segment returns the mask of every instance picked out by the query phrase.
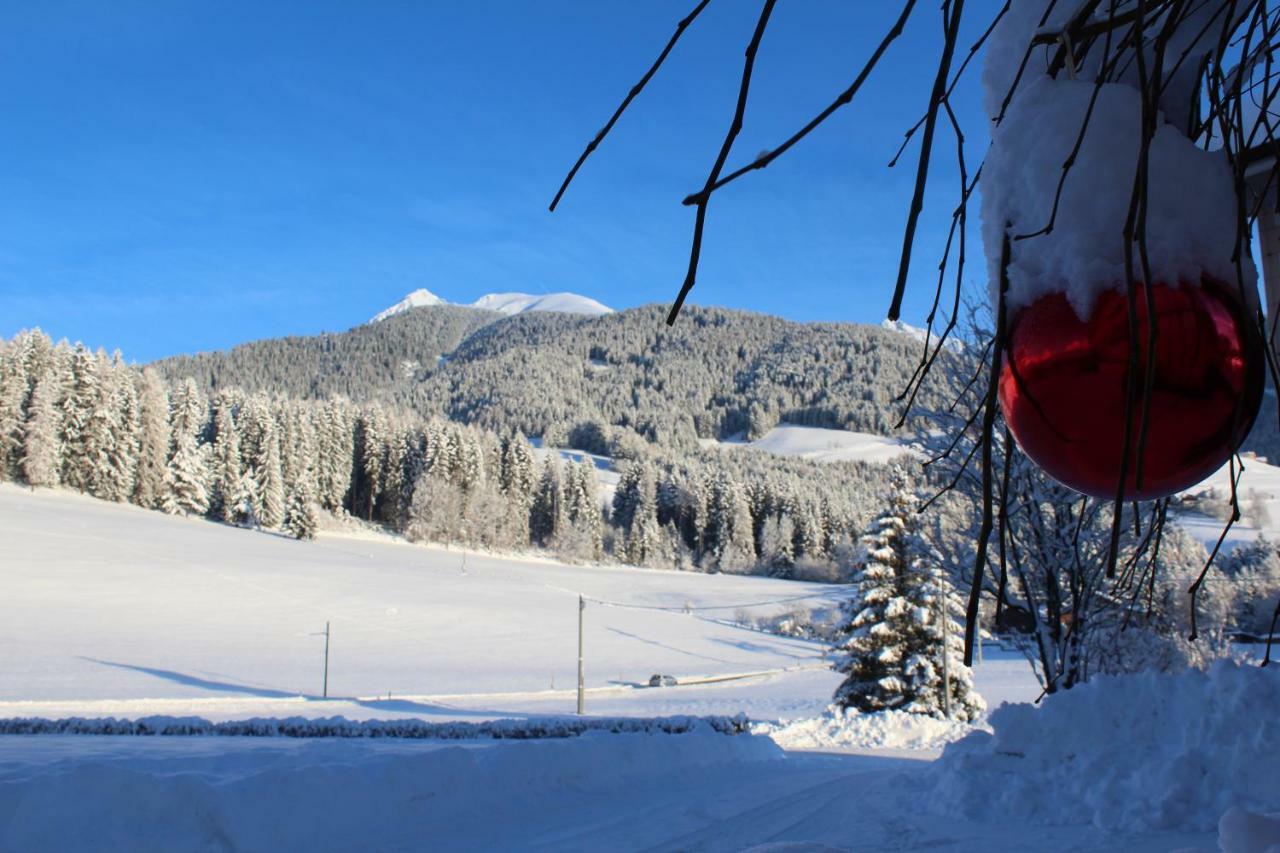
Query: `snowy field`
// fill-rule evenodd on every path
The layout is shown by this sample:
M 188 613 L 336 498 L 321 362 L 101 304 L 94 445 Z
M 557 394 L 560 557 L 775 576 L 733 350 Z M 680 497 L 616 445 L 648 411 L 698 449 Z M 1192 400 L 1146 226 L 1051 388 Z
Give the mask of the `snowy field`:
M 495 557 L 380 538 L 325 537 L 310 543 L 117 505 L 70 493 L 28 490 L 0 484 L 0 561 L 6 568 L 6 594 L 0 602 L 0 717 L 195 715 L 215 720 L 262 716 L 344 716 L 350 718 L 490 719 L 515 715 L 573 713 L 576 701 L 578 594 L 587 596 L 584 635 L 588 711 L 603 715 L 737 714 L 768 720 L 813 716 L 822 710 L 837 683 L 819 644 L 761 633 L 731 624 L 737 618 L 837 602 L 842 587 L 747 577 L 598 566 L 570 566 L 538 558 Z M 1035 684 L 1020 658 L 1000 655 L 980 671 L 980 687 L 994 700 L 1034 698 Z M 324 623 L 331 624 L 328 699 L 323 698 Z M 657 690 L 645 686 L 652 674 L 672 674 L 681 685 Z
M 736 440 L 718 441 L 711 439 L 700 440 L 701 446 L 729 449 L 745 449 L 785 456 L 799 457 L 818 462 L 860 461 L 878 463 L 891 461 L 904 453 L 916 453 L 900 440 L 867 433 L 787 424 L 783 422 L 755 441 Z
M 726 449 L 742 449 L 803 458 L 818 462 L 860 461 L 878 463 L 891 461 L 905 453 L 920 454 L 905 441 L 866 433 L 793 425 L 782 423 L 755 441 L 731 441 L 701 440 L 702 446 Z M 1280 542 L 1280 467 L 1252 458 L 1246 458 L 1239 485 L 1240 502 L 1247 515 L 1229 531 L 1223 545 L 1224 554 L 1238 544 L 1265 536 L 1272 541 Z M 1226 521 L 1200 513 L 1183 512 L 1176 515 L 1177 522 L 1195 539 L 1211 549 L 1222 533 Z M 1185 493 L 1193 494 L 1213 488 L 1225 500 L 1230 497 L 1230 466 L 1223 467 Z M 1260 510 L 1260 517 L 1249 514 L 1251 506 Z M 597 466 L 607 471 L 609 467 L 598 461 Z
M 1026 814 L 974 817 L 934 799 L 940 745 L 960 732 L 866 722 L 831 733 L 819 718 L 837 682 L 817 644 L 759 633 L 730 624 L 740 611 L 754 615 L 835 600 L 840 588 L 754 578 L 564 564 L 406 545 L 388 538 L 327 536 L 309 543 L 105 503 L 81 495 L 0 486 L 0 563 L 6 572 L 0 622 L 0 718 L 195 716 L 215 721 L 267 717 L 477 721 L 572 714 L 575 702 L 578 593 L 588 597 L 585 624 L 587 713 L 602 716 L 745 714 L 761 722 L 754 735 L 727 736 L 706 729 L 675 735 L 593 733 L 559 740 L 442 742 L 425 740 L 237 737 L 0 736 L 0 850 L 67 850 L 768 849 L 1118 851 L 1215 850 L 1216 834 L 1203 828 L 1133 830 Z M 990 704 L 1029 701 L 1039 693 L 1025 661 L 989 647 L 975 680 Z M 321 697 L 325 621 L 332 625 L 329 698 Z M 643 687 L 654 672 L 675 675 L 679 687 Z
M 1244 470 L 1240 475 L 1238 494 L 1245 517 L 1231 528 L 1224 543 L 1224 549 L 1228 550 L 1235 545 L 1265 536 L 1273 542 L 1280 542 L 1280 467 L 1247 457 L 1243 460 Z M 1195 538 L 1211 548 L 1222 533 L 1225 521 L 1201 514 L 1185 513 L 1178 516 L 1178 522 Z M 1228 466 L 1224 466 L 1189 492 L 1194 493 L 1213 488 L 1225 500 L 1229 500 L 1231 489 L 1231 474 Z M 1249 509 L 1255 506 L 1261 510 L 1261 518 L 1249 518 Z

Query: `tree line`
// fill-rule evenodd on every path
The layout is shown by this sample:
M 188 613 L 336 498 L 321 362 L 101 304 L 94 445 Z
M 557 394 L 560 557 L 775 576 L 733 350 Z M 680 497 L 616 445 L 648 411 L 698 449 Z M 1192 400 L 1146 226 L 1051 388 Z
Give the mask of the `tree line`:
M 882 466 L 848 464 L 824 466 L 745 452 L 642 453 L 624 461 L 611 497 L 605 494 L 593 460 L 568 461 L 550 449 L 538 448 L 517 430 L 489 430 L 411 412 L 376 401 L 358 405 L 343 398 L 301 399 L 223 387 L 208 395 L 191 376 L 167 383 L 158 370 L 127 365 L 120 356 L 53 341 L 37 329 L 0 344 L 0 477 L 34 486 L 63 486 L 109 500 L 239 525 L 282 530 L 300 538 L 313 537 L 324 513 L 350 515 L 404 534 L 413 541 L 451 542 L 502 550 L 545 548 L 571 560 L 612 559 L 637 565 L 839 580 L 846 574 L 862 523 L 875 511 L 867 497 L 883 479 Z

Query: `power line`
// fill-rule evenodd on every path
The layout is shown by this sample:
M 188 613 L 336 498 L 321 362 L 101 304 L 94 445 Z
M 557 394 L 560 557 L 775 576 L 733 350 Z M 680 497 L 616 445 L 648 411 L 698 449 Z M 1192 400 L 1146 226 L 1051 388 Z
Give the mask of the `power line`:
M 694 606 L 690 605 L 673 606 L 651 605 L 611 601 L 590 596 L 576 591 L 550 585 L 545 585 L 549 588 L 577 595 L 586 601 L 603 606 L 639 610 L 679 613 L 685 613 L 741 609 L 810 600 L 829 599 L 833 593 L 824 593 L 801 595 L 771 600 L 731 604 Z

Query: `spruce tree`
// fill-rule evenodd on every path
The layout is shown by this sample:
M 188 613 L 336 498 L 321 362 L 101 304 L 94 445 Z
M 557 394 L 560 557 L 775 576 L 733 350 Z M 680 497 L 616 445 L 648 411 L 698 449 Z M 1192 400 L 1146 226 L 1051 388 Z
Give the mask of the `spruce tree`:
M 29 380 L 19 352 L 20 341 L 16 339 L 0 349 L 0 479 L 16 479 L 19 473 L 24 441 L 29 391 Z
M 139 396 L 139 434 L 137 468 L 132 502 L 147 508 L 160 508 L 163 500 L 166 469 L 172 440 L 169 421 L 170 405 L 167 389 L 154 370 L 148 367 L 143 370 L 141 378 L 141 392 Z
M 74 351 L 66 362 L 65 392 L 60 401 L 61 414 L 60 445 L 62 449 L 62 482 L 74 489 L 86 491 L 91 483 L 90 453 L 97 451 L 87 441 L 90 420 L 100 404 L 98 362 L 90 351 L 82 344 L 76 344 Z
M 935 555 L 919 533 L 916 498 L 901 470 L 885 511 L 873 522 L 861 540 L 863 554 L 853 586 L 854 595 L 844 605 L 835 669 L 847 676 L 834 695 L 835 704 L 865 712 L 897 710 L 942 716 L 944 705 L 942 685 L 944 654 L 951 684 L 950 709 L 953 718 L 971 720 L 986 707 L 973 690 L 970 673 L 962 664 L 962 635 L 954 592 L 941 570 Z M 943 645 L 944 619 L 949 640 Z
M 283 524 L 283 530 L 298 540 L 308 540 L 314 538 L 319 525 L 318 508 L 315 501 L 310 476 L 305 474 L 294 489 L 290 497 Z
M 94 494 L 104 499 L 120 502 L 130 499 L 135 487 L 140 435 L 139 403 L 133 372 L 124 365 L 118 350 L 110 361 L 102 360 L 102 395 L 99 408 L 101 414 L 92 418 L 94 443 L 97 448 L 97 458 L 91 488 Z
M 210 498 L 209 446 L 201 444 L 200 439 L 206 429 L 208 417 L 208 406 L 192 379 L 188 378 L 178 386 L 172 397 L 171 414 L 172 447 L 166 466 L 161 508 L 171 514 L 203 515 L 209 510 Z
M 209 510 L 216 518 L 233 523 L 241 517 L 244 499 L 251 494 L 244 482 L 244 472 L 240 449 L 240 439 L 233 410 L 234 406 L 232 396 L 222 393 L 215 402 L 214 425 L 214 440 L 212 446 L 212 478 Z
M 60 405 L 63 392 L 61 383 L 62 373 L 52 365 L 36 382 L 31 398 L 28 421 L 25 428 L 23 453 L 21 464 L 24 477 L 30 485 L 47 487 L 59 485 L 61 478 L 63 448 L 61 435 L 62 417 Z
M 564 524 L 564 510 L 560 468 L 552 452 L 546 456 L 530 512 L 530 537 L 533 542 L 544 547 L 551 547 Z

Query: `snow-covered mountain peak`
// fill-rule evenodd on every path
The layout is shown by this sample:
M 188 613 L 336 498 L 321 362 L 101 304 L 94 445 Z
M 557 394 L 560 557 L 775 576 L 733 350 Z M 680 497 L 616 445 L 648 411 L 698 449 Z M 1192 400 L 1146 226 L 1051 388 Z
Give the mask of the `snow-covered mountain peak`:
M 378 322 L 392 316 L 413 308 L 441 304 L 446 304 L 444 300 L 423 287 L 409 293 L 405 298 L 374 316 L 370 322 Z
M 582 295 L 565 292 L 536 295 L 512 292 L 488 294 L 481 297 L 467 307 L 489 310 L 510 316 L 528 311 L 546 311 L 594 316 L 612 313 L 612 309 L 598 301 Z M 418 289 L 409 294 L 405 298 L 373 317 L 370 322 L 376 322 L 417 307 L 446 304 L 452 304 L 425 289 Z
M 547 311 L 595 316 L 612 313 L 612 309 L 596 300 L 576 294 L 564 292 L 550 294 L 536 295 L 520 293 L 502 293 L 488 294 L 471 303 L 473 307 L 496 311 L 508 315 L 512 315 L 529 311 Z

